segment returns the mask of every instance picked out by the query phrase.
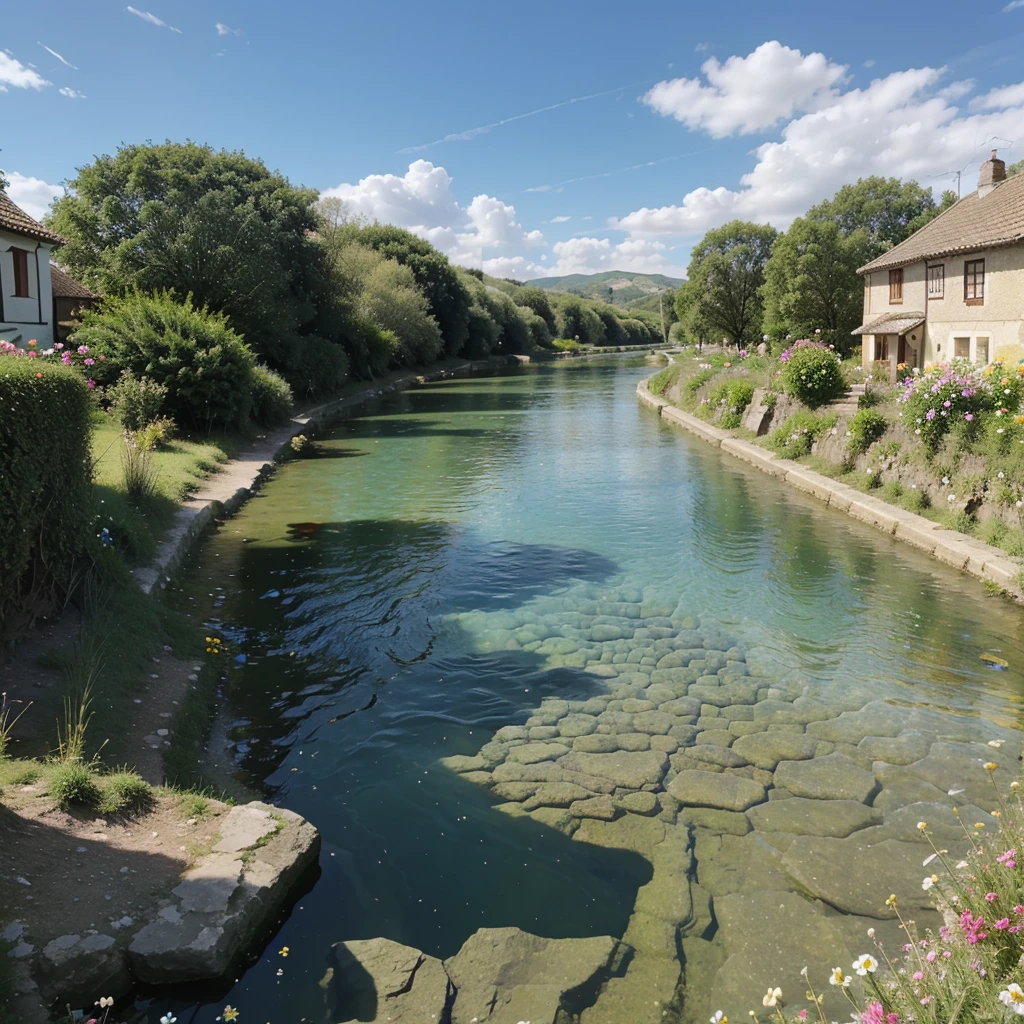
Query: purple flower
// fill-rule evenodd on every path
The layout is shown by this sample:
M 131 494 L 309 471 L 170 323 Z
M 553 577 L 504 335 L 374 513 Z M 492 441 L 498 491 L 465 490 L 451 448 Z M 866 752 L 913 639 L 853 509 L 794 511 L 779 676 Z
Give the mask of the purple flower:
M 87 354 L 89 350 L 88 346 L 82 345 L 77 348 L 78 354 L 83 355 Z
M 926 420 L 930 421 L 934 420 L 936 413 L 935 409 L 933 408 L 928 410 L 926 414 Z
M 94 364 L 94 360 L 91 358 L 85 358 L 84 361 L 84 365 L 89 366 L 90 366 Z
M 969 422 L 974 420 L 974 416 L 970 413 L 966 413 L 965 416 L 965 420 Z

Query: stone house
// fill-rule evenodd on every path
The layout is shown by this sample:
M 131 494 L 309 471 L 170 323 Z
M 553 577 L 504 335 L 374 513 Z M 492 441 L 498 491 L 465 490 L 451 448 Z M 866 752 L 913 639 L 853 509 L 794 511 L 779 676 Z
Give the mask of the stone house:
M 36 339 L 41 350 L 51 347 L 55 339 L 55 325 L 50 266 L 50 254 L 52 247 L 62 242 L 62 238 L 28 215 L 11 201 L 4 191 L 0 188 L 0 339 L 23 346 L 28 340 Z
M 900 363 L 911 369 L 960 357 L 982 365 L 1000 356 L 1015 362 L 1024 357 L 1024 173 L 1007 178 L 1005 164 L 993 151 L 990 159 L 981 164 L 978 190 L 961 199 L 907 239 L 858 270 L 864 279 L 864 324 L 852 333 L 862 337 L 862 367 L 877 371 L 885 363 L 890 380 L 896 378 Z

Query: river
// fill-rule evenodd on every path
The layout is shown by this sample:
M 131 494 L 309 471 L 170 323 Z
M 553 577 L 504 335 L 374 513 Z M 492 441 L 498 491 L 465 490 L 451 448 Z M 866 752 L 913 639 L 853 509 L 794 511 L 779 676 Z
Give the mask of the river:
M 840 811 L 900 852 L 913 841 L 899 808 L 944 800 L 954 781 L 967 780 L 961 802 L 992 802 L 971 780 L 990 739 L 1005 740 L 997 760 L 1011 766 L 1019 755 L 1023 658 L 1019 610 L 962 576 L 667 426 L 636 401 L 635 384 L 652 370 L 641 358 L 610 358 L 438 382 L 380 399 L 318 441 L 314 455 L 286 463 L 257 496 L 204 542 L 183 581 L 183 599 L 228 646 L 229 665 L 217 731 L 229 739 L 220 769 L 313 821 L 324 835 L 320 874 L 258 960 L 233 982 L 171 1002 L 182 1020 L 212 1023 L 228 1001 L 250 1022 L 324 1021 L 323 978 L 333 942 L 382 935 L 438 956 L 451 956 L 477 927 L 514 925 L 548 937 L 645 935 L 637 894 L 661 876 L 646 842 L 688 846 L 689 870 L 670 885 L 691 888 L 689 915 L 634 958 L 654 965 L 651 984 L 673 987 L 683 961 L 684 1020 L 702 1020 L 749 983 L 749 1005 L 727 1007 L 735 1020 L 760 1001 L 765 961 L 788 962 L 794 993 L 804 955 L 858 955 L 866 926 L 888 927 L 883 909 L 855 876 L 858 852 L 847 846 L 851 894 L 800 872 L 825 857 L 820 843 L 851 843 L 835 825 Z M 656 681 L 684 695 L 690 683 L 705 696 L 719 683 L 742 696 L 709 703 L 668 735 L 657 716 L 632 747 L 650 759 L 683 756 L 658 785 L 658 811 L 586 821 L 590 842 L 566 835 L 566 810 L 529 815 L 507 789 L 502 796 L 443 765 L 441 759 L 493 750 L 496 730 L 522 725 L 543 705 L 584 716 L 578 735 L 615 735 L 586 723 L 623 689 L 612 711 L 620 716 L 656 707 L 636 683 Z M 870 795 L 816 803 L 837 812 L 822 828 L 764 819 L 752 829 L 737 811 L 676 812 L 662 792 L 678 771 L 731 768 L 729 744 L 750 732 L 812 745 L 814 757 L 847 757 L 862 773 L 887 760 Z M 771 921 L 756 900 L 768 891 L 784 926 L 810 937 L 764 948 Z M 665 655 L 685 647 L 706 649 L 696 668 L 674 670 Z M 769 769 L 741 757 L 731 775 L 772 785 Z M 688 757 L 697 730 L 717 750 L 715 765 Z M 617 841 L 624 823 L 643 820 L 655 838 Z M 1010 663 L 999 673 L 979 659 L 987 651 Z M 558 732 L 535 719 L 541 743 Z M 646 1020 L 640 1007 L 621 1024 Z

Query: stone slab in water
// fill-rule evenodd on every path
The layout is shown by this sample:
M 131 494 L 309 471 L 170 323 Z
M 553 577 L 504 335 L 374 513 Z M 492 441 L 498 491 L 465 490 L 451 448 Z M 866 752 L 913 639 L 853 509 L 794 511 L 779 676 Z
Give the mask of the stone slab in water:
M 792 834 L 844 838 L 859 830 L 879 823 L 882 815 L 861 803 L 850 800 L 823 800 L 795 797 L 791 799 L 768 802 L 750 809 L 747 813 L 753 827 L 763 832 L 782 832 Z
M 252 804 L 234 806 L 217 828 L 221 838 L 213 847 L 214 853 L 236 853 L 251 847 L 265 837 L 277 831 L 279 823 L 270 812 Z
M 866 771 L 845 755 L 835 753 L 807 761 L 783 761 L 775 771 L 775 784 L 784 788 L 795 795 L 817 799 L 867 801 L 876 790 L 878 783 L 874 775 Z
M 417 1024 L 443 1019 L 449 992 L 449 980 L 441 961 L 412 948 L 384 938 L 337 943 L 332 949 L 333 975 L 326 988 L 330 1020 L 343 1024 L 366 1022 L 374 1024 Z
M 820 753 L 831 753 L 831 743 L 825 751 L 820 750 L 824 742 L 803 733 L 773 731 L 755 732 L 736 738 L 731 749 L 759 768 L 773 772 L 781 761 L 810 759 Z
M 679 773 L 668 787 L 668 792 L 685 806 L 709 807 L 733 811 L 742 811 L 766 800 L 766 787 L 755 781 L 739 777 L 696 770 L 687 770 Z
M 668 755 L 660 751 L 619 751 L 605 754 L 570 753 L 558 760 L 558 767 L 591 776 L 607 779 L 617 787 L 637 790 L 660 783 L 668 764 Z
M 457 992 L 451 1015 L 451 1024 L 512 1024 L 526 1020 L 534 1024 L 554 1024 L 561 1010 L 572 1012 L 574 999 L 591 1003 L 599 988 L 613 970 L 619 945 L 617 940 L 608 936 L 583 939 L 547 939 L 512 928 L 485 928 L 478 931 L 465 942 L 458 954 L 443 964 Z
M 920 886 L 925 872 L 921 862 L 931 849 L 923 842 L 911 843 L 888 839 L 877 841 L 864 838 L 865 833 L 855 833 L 846 839 L 803 836 L 794 840 L 782 858 L 782 866 L 796 886 L 843 912 L 886 920 L 892 917 L 892 911 L 884 905 L 890 894 L 895 892 L 901 905 L 912 910 L 932 908 L 933 902 Z
M 803 997 L 807 987 L 797 973 L 801 967 L 806 966 L 819 994 L 825 994 L 824 1009 L 829 1020 L 848 1017 L 848 1004 L 842 995 L 825 982 L 831 966 L 847 966 L 854 958 L 842 934 L 817 909 L 797 894 L 769 891 L 729 895 L 715 898 L 714 905 L 727 960 L 714 976 L 708 1006 L 697 1008 L 703 1016 L 693 1015 L 695 1019 L 705 1019 L 720 1009 L 732 1020 L 746 1020 L 749 1008 L 768 987 L 782 986 L 787 1011 L 807 1004 Z

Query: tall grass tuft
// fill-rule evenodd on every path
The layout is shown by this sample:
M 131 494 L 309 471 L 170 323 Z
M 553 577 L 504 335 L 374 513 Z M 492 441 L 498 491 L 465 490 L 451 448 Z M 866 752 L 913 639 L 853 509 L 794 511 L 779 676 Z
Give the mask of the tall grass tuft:
M 156 495 L 156 472 L 152 462 L 151 445 L 147 445 L 140 431 L 125 430 L 124 435 L 124 448 L 122 454 L 122 462 L 125 490 L 130 502 L 136 506 L 144 504 Z
M 31 706 L 31 701 L 20 709 L 16 715 L 13 714 L 12 702 L 8 700 L 7 693 L 5 692 L 0 695 L 0 761 L 6 756 L 11 733 L 15 725 Z

